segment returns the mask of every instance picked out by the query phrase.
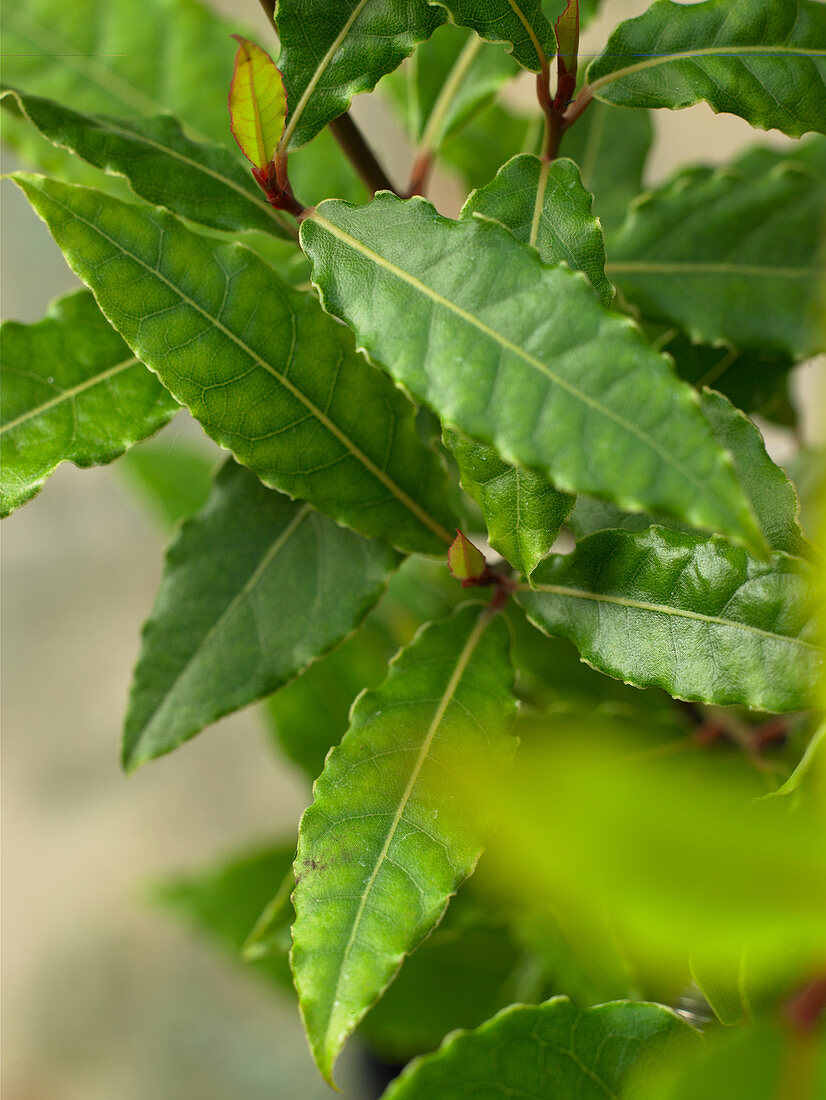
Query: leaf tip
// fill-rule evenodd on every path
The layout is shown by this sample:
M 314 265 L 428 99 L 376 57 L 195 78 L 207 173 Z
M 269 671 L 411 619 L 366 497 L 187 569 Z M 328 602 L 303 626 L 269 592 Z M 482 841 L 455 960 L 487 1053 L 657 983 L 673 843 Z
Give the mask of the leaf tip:
M 448 565 L 453 576 L 462 582 L 463 586 L 469 587 L 478 583 L 486 574 L 487 567 L 484 555 L 479 550 L 458 528 L 455 537 L 448 550 Z

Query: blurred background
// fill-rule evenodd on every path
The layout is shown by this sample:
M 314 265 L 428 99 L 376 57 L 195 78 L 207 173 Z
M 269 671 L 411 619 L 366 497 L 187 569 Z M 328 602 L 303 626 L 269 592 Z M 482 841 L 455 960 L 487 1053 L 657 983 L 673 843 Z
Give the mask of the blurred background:
M 310 791 L 299 773 L 275 758 L 256 709 L 225 719 L 173 754 L 125 778 L 118 765 L 119 732 L 142 622 L 149 612 L 160 577 L 166 533 L 117 465 L 84 471 L 64 464 L 39 495 L 2 526 L 2 587 L 4 762 L 2 779 L 4 1100 L 198 1100 L 317 1097 L 330 1095 L 312 1066 L 294 1006 L 171 918 L 149 898 L 154 883 L 210 865 L 239 850 L 282 839 L 289 844 Z M 2 317 L 31 322 L 41 317 L 51 299 L 76 285 L 56 246 L 14 187 L 2 188 Z M 715 116 L 704 106 L 677 113 L 658 112 L 648 182 L 655 184 L 683 163 L 728 161 L 750 143 L 782 146 L 789 139 L 755 132 L 733 116 Z M 399 179 L 408 172 L 413 155 L 383 104 L 361 98 L 352 111 Z M 615 22 L 646 9 L 648 0 L 603 0 L 601 16 L 584 37 L 583 53 L 597 53 Z M 800 369 L 796 382 L 806 441 L 824 438 L 815 395 L 822 363 Z M 270 32 L 256 0 L 223 0 L 224 13 L 255 29 L 266 48 Z M 182 413 L 157 440 L 162 448 L 199 447 L 200 429 Z M 349 1097 L 369 1096 L 358 1054 L 351 1051 L 341 1061 L 341 1080 Z M 456 179 L 437 175 L 434 197 L 445 213 L 455 213 L 464 198 Z M 770 450 L 782 461 L 790 445 L 782 429 L 770 430 Z M 523 100 L 530 108 L 530 79 Z

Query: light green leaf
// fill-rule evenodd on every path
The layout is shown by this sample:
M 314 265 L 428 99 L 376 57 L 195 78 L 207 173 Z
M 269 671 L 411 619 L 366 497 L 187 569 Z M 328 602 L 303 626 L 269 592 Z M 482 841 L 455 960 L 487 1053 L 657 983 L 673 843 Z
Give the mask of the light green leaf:
M 0 423 L 3 457 L 0 485 L 0 512 L 4 517 L 37 494 L 51 473 L 63 460 L 84 467 L 108 463 L 122 455 L 132 444 L 153 434 L 173 417 L 179 406 L 146 368 L 104 318 L 88 291 L 73 292 L 53 303 L 43 321 L 29 325 L 6 321 L 2 326 L 3 363 L 0 378 L 2 393 Z
M 450 1035 L 438 1052 L 412 1062 L 384 1094 L 384 1100 L 462 1100 L 472 1093 L 488 1100 L 518 1096 L 574 1098 L 578 1100 L 600 1100 L 618 1096 L 631 1073 L 650 1068 L 658 1059 L 692 1041 L 696 1032 L 669 1008 L 649 1003 L 618 1001 L 580 1010 L 564 997 L 556 997 L 540 1006 L 513 1005 L 474 1031 Z
M 581 30 L 585 28 L 594 18 L 601 4 L 601 0 L 579 0 L 579 9 Z M 564 8 L 567 0 L 543 0 L 542 6 L 546 17 L 553 23 Z
M 390 75 L 382 85 L 403 113 L 409 135 L 420 148 L 431 154 L 437 153 L 445 141 L 455 136 L 486 106 L 491 103 L 503 84 L 518 71 L 518 66 L 500 46 L 488 45 L 473 32 L 451 24 L 446 24 L 436 30 L 430 39 L 419 46 L 404 69 Z
M 800 761 L 792 773 L 780 788 L 774 793 L 778 795 L 796 795 L 805 790 L 813 793 L 816 789 L 820 798 L 826 793 L 826 720 L 818 726 L 813 734 Z
M 660 686 L 676 697 L 723 705 L 738 704 L 769 711 L 794 711 L 810 708 L 823 660 L 813 589 L 816 573 L 806 562 L 779 554 L 762 563 L 718 538 L 706 539 L 655 525 L 640 534 L 607 529 L 580 541 L 574 554 L 549 557 L 534 573 L 533 589 L 518 596 L 530 619 L 542 630 L 569 638 L 593 667 L 638 686 Z
M 250 174 L 229 151 L 221 146 L 198 144 L 185 136 L 178 121 L 170 115 L 132 120 L 82 114 L 45 99 L 10 91 L 3 93 L 4 106 L 13 99 L 47 141 L 78 156 L 98 168 L 125 178 L 134 192 L 147 201 L 214 229 L 232 231 L 255 229 L 285 237 L 296 233 L 285 215 L 270 206 Z
M 760 548 L 760 536 L 722 450 L 714 443 L 690 389 L 675 379 L 668 361 L 648 348 L 633 323 L 605 312 L 582 274 L 543 265 L 536 253 L 495 222 L 475 216 L 451 222 L 421 198 L 404 201 L 383 192 L 364 208 L 328 201 L 301 224 L 300 236 L 325 308 L 351 325 L 368 354 L 451 425 L 478 441 L 492 443 L 505 461 L 540 471 L 564 492 L 588 492 L 613 500 L 630 511 L 657 508 Z
M 591 211 L 593 197 L 583 186 L 577 166 L 569 159 L 559 159 L 550 164 L 532 155 L 519 155 L 503 165 L 492 182 L 472 194 L 461 213 L 466 216 L 479 214 L 504 224 L 521 243 L 534 246 L 546 264 L 565 263 L 570 269 L 586 274 L 602 303 L 609 305 L 614 295 L 613 288 L 605 276 L 605 244 L 600 223 Z
M 398 559 L 388 548 L 339 527 L 304 504 L 293 502 L 263 486 L 253 474 L 229 460 L 216 479 L 214 491 L 204 510 L 183 526 L 168 552 L 164 573 L 153 612 L 144 629 L 141 654 L 135 672 L 124 730 L 122 761 L 128 770 L 170 751 L 220 717 L 268 695 L 352 632 L 379 598 Z
M 82 112 L 132 117 L 171 111 L 183 121 L 191 137 L 201 141 L 231 142 L 225 98 L 214 91 L 228 88 L 233 68 L 233 50 L 229 35 L 245 28 L 225 21 L 193 0 L 146 0 L 138 6 L 101 0 L 73 0 L 70 6 L 58 0 L 10 0 L 3 4 L 3 81 Z M 48 170 L 61 171 L 69 158 L 42 143 L 28 126 L 7 118 L 2 137 L 19 151 L 23 158 Z
M 513 115 L 497 102 L 484 109 L 462 132 L 446 142 L 440 151 L 441 160 L 461 176 L 469 191 L 484 185 L 490 181 L 504 162 L 520 152 L 533 152 L 538 148 L 542 134 L 542 119 L 537 113 L 530 119 Z
M 487 525 L 490 545 L 521 573 L 529 577 L 541 558 L 549 551 L 574 505 L 575 498 L 557 491 L 542 475 L 504 463 L 492 447 L 477 443 L 458 432 L 448 429 L 445 433 L 445 442 L 455 457 L 459 466 L 462 486 L 481 507 Z
M 818 228 L 826 202 L 826 177 L 823 172 L 787 158 L 775 153 L 770 171 L 762 158 L 714 171 L 704 168 L 688 169 L 635 204 L 622 228 L 612 237 L 607 272 L 625 298 L 647 318 L 677 325 L 695 341 L 787 354 L 799 359 L 819 349 L 813 305 L 823 273 Z
M 290 872 L 296 844 L 292 841 L 242 853 L 196 873 L 159 882 L 152 888 L 152 899 L 191 928 L 206 935 L 237 961 L 251 929 L 283 879 Z M 291 979 L 285 950 L 280 955 L 273 952 L 267 957 L 259 957 L 246 963 L 250 970 L 273 982 L 282 989 L 291 990 Z
M 193 440 L 189 434 L 175 431 L 173 435 L 168 432 L 127 452 L 118 464 L 117 471 L 134 495 L 140 498 L 165 531 L 171 530 L 179 521 L 189 518 L 205 504 L 211 491 L 213 477 L 217 464 L 222 461 L 220 452 L 202 436 Z
M 445 500 L 446 477 L 437 457 L 418 440 L 412 406 L 396 388 L 356 353 L 350 333 L 324 315 L 314 295 L 297 292 L 281 281 L 274 270 L 247 249 L 196 234 L 162 211 L 126 204 L 90 189 L 21 174 L 14 177 L 50 229 L 74 270 L 92 289 L 105 315 L 139 356 L 221 445 L 226 446 L 267 484 L 301 498 L 369 536 L 385 537 L 402 549 L 440 555 L 455 523 Z
M 284 130 L 287 107 L 282 77 L 268 53 L 255 43 L 238 35 L 233 35 L 239 45 L 229 96 L 230 127 L 233 135 L 247 160 L 262 173 L 266 172 L 274 156 Z
M 340 746 L 331 752 L 300 827 L 294 900 L 296 911 L 292 964 L 302 1012 L 314 1056 L 324 1077 L 330 1081 L 333 1063 L 344 1042 L 399 969 L 403 960 L 440 920 L 451 894 L 473 869 L 492 823 L 483 812 L 469 812 L 465 799 L 457 798 L 453 772 L 466 761 L 483 759 L 502 768 L 516 746 L 510 734 L 515 708 L 511 692 L 513 675 L 507 656 L 509 634 L 505 622 L 477 604 L 459 609 L 450 619 L 428 626 L 393 660 L 387 680 L 377 689 L 361 695 L 354 706 L 349 729 Z
M 328 123 L 347 110 L 353 95 L 371 90 L 382 76 L 396 68 L 419 42 L 426 40 L 445 19 L 443 11 L 432 8 L 423 0 L 340 0 L 332 6 L 327 0 L 279 0 L 274 18 L 282 46 L 278 61 L 287 93 L 288 116 L 281 147 L 290 150 L 306 143 Z
M 594 210 L 607 233 L 612 231 L 624 220 L 629 204 L 643 189 L 643 173 L 653 138 L 653 130 L 650 113 L 645 110 L 624 110 L 596 101 L 563 135 L 562 153 L 576 162 L 579 167 L 583 186 L 594 195 Z
M 645 14 L 618 25 L 602 54 L 590 64 L 586 78 L 595 97 L 621 106 L 683 108 L 705 100 L 715 112 L 735 113 L 762 130 L 777 128 L 794 137 L 812 130 L 826 132 L 826 7 L 814 0 L 712 0 L 692 5 L 657 0 Z
M 556 40 L 553 28 L 543 14 L 541 0 L 429 0 L 446 9 L 454 23 L 471 28 L 481 37 L 492 42 L 502 42 L 510 44 L 512 56 L 524 68 L 537 73 L 547 66 L 556 53 Z
M 701 396 L 702 408 L 717 441 L 732 456 L 735 472 L 748 497 L 769 546 L 774 550 L 796 555 L 807 555 L 813 550 L 805 538 L 798 522 L 799 505 L 794 487 L 782 469 L 775 465 L 768 456 L 761 434 L 755 425 L 722 395 L 706 389 Z M 656 520 L 641 514 L 629 515 L 609 504 L 581 496 L 570 520 L 570 526 L 578 538 L 609 527 L 640 532 Z

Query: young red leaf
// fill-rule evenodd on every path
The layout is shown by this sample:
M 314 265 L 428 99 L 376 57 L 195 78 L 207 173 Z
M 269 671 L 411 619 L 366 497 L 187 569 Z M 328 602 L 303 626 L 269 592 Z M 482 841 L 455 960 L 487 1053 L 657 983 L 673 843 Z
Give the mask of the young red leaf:
M 487 567 L 484 555 L 466 537 L 461 531 L 457 531 L 456 537 L 448 550 L 448 563 L 453 576 L 462 582 L 463 586 L 470 586 L 480 581 L 486 573 Z
M 268 54 L 254 43 L 238 35 L 233 35 L 239 44 L 229 96 L 230 125 L 232 133 L 245 156 L 261 174 L 265 174 L 283 133 L 286 115 L 286 96 L 281 74 Z
M 555 29 L 558 47 L 558 81 L 557 100 L 564 103 L 572 96 L 575 88 L 579 45 L 580 20 L 579 13 L 579 0 L 570 0 L 556 22 Z

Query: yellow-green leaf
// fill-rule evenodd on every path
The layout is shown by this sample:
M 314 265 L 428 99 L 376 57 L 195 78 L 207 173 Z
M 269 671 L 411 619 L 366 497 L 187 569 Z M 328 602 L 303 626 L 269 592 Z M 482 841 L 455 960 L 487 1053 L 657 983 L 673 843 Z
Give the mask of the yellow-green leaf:
M 256 168 L 264 170 L 271 161 L 283 133 L 286 115 L 286 96 L 280 72 L 268 54 L 254 43 L 238 35 L 232 35 L 239 44 L 230 90 L 229 105 L 232 133 L 245 156 Z

